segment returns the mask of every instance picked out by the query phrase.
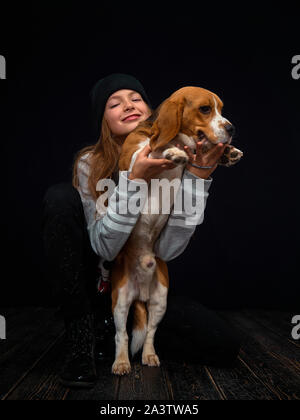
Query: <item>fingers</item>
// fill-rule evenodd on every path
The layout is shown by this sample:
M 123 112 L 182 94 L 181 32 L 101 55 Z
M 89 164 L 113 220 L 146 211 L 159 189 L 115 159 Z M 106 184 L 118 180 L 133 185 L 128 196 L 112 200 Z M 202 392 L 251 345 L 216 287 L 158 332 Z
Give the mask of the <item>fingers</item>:
M 184 150 L 187 154 L 189 158 L 189 161 L 193 161 L 194 159 L 194 155 L 190 148 L 188 146 L 184 146 L 183 150 L 184 148 Z M 181 149 L 183 148 L 179 145 L 176 146 Z
M 167 159 L 148 159 L 148 165 L 149 163 L 151 167 L 159 169 L 159 168 L 166 169 L 174 169 L 177 165 L 175 164 L 171 161 Z
M 219 143 L 212 149 L 212 150 L 208 152 L 207 157 L 209 159 L 217 159 L 221 157 L 224 152 L 226 145 L 227 144 Z
M 171 161 L 163 158 L 159 159 L 153 158 L 148 158 L 147 162 L 149 165 L 150 166 L 160 166 L 165 164 L 172 163 Z
M 148 144 L 138 153 L 143 157 L 147 157 L 151 151 L 151 148 L 149 144 Z
M 183 149 L 187 154 L 189 158 L 189 162 L 193 162 L 196 158 L 198 162 L 198 160 L 204 158 L 203 164 L 215 164 L 223 154 L 227 144 L 219 143 L 214 147 L 207 153 L 204 156 L 203 152 L 204 140 L 200 141 L 196 143 L 196 156 L 188 146 L 184 146 L 184 148 L 179 144 L 176 145 L 178 148 Z
M 200 142 L 197 142 L 196 147 L 196 155 L 198 156 L 200 155 L 201 157 L 202 153 L 202 149 L 204 144 L 204 140 Z

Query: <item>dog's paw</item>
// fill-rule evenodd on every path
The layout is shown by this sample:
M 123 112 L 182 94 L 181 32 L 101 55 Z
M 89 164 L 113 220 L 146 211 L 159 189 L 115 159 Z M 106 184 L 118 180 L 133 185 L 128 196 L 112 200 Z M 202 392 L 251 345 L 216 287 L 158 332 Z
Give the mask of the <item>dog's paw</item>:
M 117 360 L 113 363 L 112 368 L 112 373 L 116 375 L 122 375 L 129 374 L 131 370 L 131 366 L 129 362 L 121 361 Z
M 160 366 L 160 361 L 157 355 L 155 354 L 143 354 L 142 357 L 142 361 L 143 365 L 154 366 Z
M 176 164 L 180 165 L 181 164 L 185 164 L 187 163 L 189 159 L 188 156 L 185 151 L 182 150 L 176 147 L 166 149 L 162 154 L 164 156 L 162 157 L 169 160 Z
M 232 146 L 227 146 L 225 149 L 224 153 L 221 157 L 218 163 L 221 165 L 228 167 L 233 165 L 237 163 L 242 157 L 243 156 L 243 152 L 236 148 Z

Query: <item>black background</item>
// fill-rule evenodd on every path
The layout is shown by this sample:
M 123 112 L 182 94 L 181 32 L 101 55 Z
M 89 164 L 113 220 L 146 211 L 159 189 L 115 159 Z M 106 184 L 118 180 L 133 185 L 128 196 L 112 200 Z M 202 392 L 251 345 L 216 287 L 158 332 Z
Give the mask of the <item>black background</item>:
M 244 151 L 244 157 L 239 164 L 231 168 L 220 167 L 215 171 L 203 225 L 199 226 L 186 251 L 169 265 L 172 293 L 192 295 L 208 306 L 230 308 L 240 307 L 299 308 L 300 289 L 298 264 L 299 206 L 299 106 L 300 80 L 291 79 L 292 57 L 300 53 L 298 11 L 294 6 L 287 10 L 244 3 L 233 10 L 214 4 L 207 11 L 201 3 L 187 2 L 185 8 L 179 3 L 165 9 L 165 3 L 113 4 L 93 8 L 84 3 L 78 7 L 65 0 L 60 5 L 41 3 L 13 4 L 10 10 L 2 10 L 1 22 L 0 54 L 5 56 L 7 64 L 7 80 L 0 80 L 2 168 L 2 206 L 1 223 L 2 251 L 0 305 L 51 305 L 50 286 L 46 280 L 42 248 L 41 223 L 42 198 L 47 188 L 56 182 L 71 181 L 71 170 L 74 154 L 82 147 L 90 143 L 89 91 L 97 80 L 113 72 L 131 73 L 143 83 L 154 107 L 178 88 L 189 85 L 201 86 L 218 94 L 225 104 L 223 113 L 237 128 L 235 145 Z

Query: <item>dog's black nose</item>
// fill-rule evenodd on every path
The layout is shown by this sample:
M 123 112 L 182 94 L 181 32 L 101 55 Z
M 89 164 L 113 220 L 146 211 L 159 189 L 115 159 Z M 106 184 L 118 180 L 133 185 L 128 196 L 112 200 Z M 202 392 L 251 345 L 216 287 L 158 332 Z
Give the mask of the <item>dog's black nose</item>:
M 227 124 L 225 127 L 226 130 L 231 137 L 233 137 L 235 133 L 235 127 L 231 124 Z

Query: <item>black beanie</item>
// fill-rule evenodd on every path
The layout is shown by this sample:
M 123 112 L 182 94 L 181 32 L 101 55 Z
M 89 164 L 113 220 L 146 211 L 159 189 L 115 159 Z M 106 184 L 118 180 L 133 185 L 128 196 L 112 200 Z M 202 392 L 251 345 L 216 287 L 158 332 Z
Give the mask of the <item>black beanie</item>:
M 151 109 L 151 104 L 141 83 L 137 79 L 132 76 L 124 74 L 119 73 L 115 73 L 108 76 L 100 80 L 95 84 L 90 93 L 91 102 L 92 108 L 92 115 L 93 135 L 97 141 L 100 135 L 103 116 L 105 109 L 106 103 L 109 97 L 115 92 L 122 89 L 128 89 L 133 90 L 139 93 Z

